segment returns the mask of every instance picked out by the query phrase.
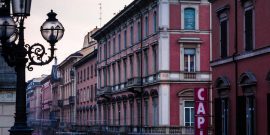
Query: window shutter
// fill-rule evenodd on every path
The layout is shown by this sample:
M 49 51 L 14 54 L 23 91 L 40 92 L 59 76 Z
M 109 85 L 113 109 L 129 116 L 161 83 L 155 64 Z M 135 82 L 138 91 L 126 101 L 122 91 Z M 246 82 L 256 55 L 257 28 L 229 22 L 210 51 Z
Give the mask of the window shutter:
M 237 99 L 237 108 L 236 113 L 237 111 L 237 118 L 236 116 L 237 122 L 237 135 L 245 135 L 246 133 L 246 97 L 244 96 L 238 96 Z
M 221 113 L 221 99 L 220 98 L 216 98 L 215 101 L 215 105 L 214 103 L 215 107 L 215 135 L 221 135 L 222 133 L 221 120 L 222 122 Z

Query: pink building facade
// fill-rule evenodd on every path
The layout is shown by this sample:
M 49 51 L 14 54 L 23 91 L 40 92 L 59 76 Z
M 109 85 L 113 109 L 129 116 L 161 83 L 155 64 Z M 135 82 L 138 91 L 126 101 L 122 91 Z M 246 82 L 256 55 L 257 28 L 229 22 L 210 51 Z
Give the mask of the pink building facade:
M 270 5 L 270 1 L 266 0 L 254 1 L 256 0 L 241 0 L 237 1 L 233 0 L 212 0 L 213 37 L 213 46 L 212 50 L 213 54 L 213 60 L 210 62 L 213 69 L 213 79 L 214 85 L 213 94 L 213 98 L 215 98 L 215 124 L 215 135 L 270 135 L 270 93 L 269 85 L 270 75 L 268 62 L 270 55 L 269 51 L 270 47 L 269 45 L 270 41 L 268 34 L 270 33 L 270 29 L 268 25 L 270 22 L 270 10 L 266 5 Z
M 210 4 L 204 0 L 187 1 L 153 0 L 144 1 L 140 0 L 132 2 L 94 34 L 92 37 L 97 40 L 98 44 L 97 77 L 97 99 L 97 108 L 98 114 L 97 118 L 101 125 L 124 126 L 148 126 L 152 127 L 161 126 L 173 126 L 194 127 L 194 103 L 193 92 L 194 88 L 199 87 L 210 88 L 211 77 L 209 61 L 211 56 L 210 53 L 211 42 L 210 19 Z

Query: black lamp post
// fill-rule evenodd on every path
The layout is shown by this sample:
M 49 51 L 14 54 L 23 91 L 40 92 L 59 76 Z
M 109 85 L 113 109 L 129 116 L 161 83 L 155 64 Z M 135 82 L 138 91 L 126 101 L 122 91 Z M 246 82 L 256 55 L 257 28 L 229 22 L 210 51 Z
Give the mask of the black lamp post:
M 45 65 L 49 63 L 54 59 L 55 43 L 63 37 L 64 33 L 64 28 L 60 22 L 56 18 L 57 14 L 52 11 L 47 14 L 48 18 L 43 24 L 40 29 L 43 37 L 50 45 L 49 51 L 51 55 L 48 55 L 44 46 L 38 43 L 31 45 L 25 44 L 24 39 L 24 19 L 28 16 L 30 16 L 31 0 L 11 0 L 11 3 L 10 0 L 0 0 L 0 38 L 2 45 L 2 54 L 7 63 L 11 66 L 15 67 L 17 75 L 16 94 L 16 105 L 15 122 L 13 127 L 9 131 L 11 135 L 31 135 L 33 129 L 27 126 L 26 105 L 26 93 L 25 70 L 26 67 L 31 72 L 33 69 L 32 65 Z M 13 15 L 10 14 L 10 4 L 12 4 Z

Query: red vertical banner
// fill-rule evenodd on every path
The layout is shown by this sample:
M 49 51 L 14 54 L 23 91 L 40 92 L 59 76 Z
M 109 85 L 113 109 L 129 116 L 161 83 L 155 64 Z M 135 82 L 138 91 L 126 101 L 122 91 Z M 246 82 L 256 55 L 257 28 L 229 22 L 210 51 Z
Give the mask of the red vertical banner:
M 208 89 L 206 88 L 195 88 L 194 91 L 195 109 L 194 108 L 195 114 L 194 112 L 195 124 L 195 135 L 207 135 L 208 131 L 208 116 L 209 112 L 208 105 Z

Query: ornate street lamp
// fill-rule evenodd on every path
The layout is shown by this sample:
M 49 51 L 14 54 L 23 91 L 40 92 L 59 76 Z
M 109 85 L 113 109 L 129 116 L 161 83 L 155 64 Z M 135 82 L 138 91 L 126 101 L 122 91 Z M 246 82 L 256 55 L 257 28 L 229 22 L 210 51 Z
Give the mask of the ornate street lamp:
M 13 127 L 9 130 L 11 135 L 31 135 L 33 130 L 27 126 L 26 105 L 26 93 L 25 70 L 26 67 L 31 72 L 33 69 L 32 65 L 45 65 L 51 62 L 55 58 L 54 53 L 56 49 L 54 44 L 59 41 L 63 37 L 64 33 L 64 28 L 60 22 L 56 18 L 57 14 L 52 11 L 47 14 L 48 18 L 43 24 L 40 29 L 42 37 L 50 44 L 49 52 L 49 56 L 44 46 L 38 43 L 31 45 L 25 44 L 24 39 L 24 19 L 30 15 L 31 0 L 11 0 L 12 7 L 13 13 L 11 18 L 10 9 L 10 0 L 0 0 L 0 38 L 3 50 L 2 54 L 5 60 L 10 66 L 14 66 L 17 75 L 16 94 L 16 105 L 15 122 Z

